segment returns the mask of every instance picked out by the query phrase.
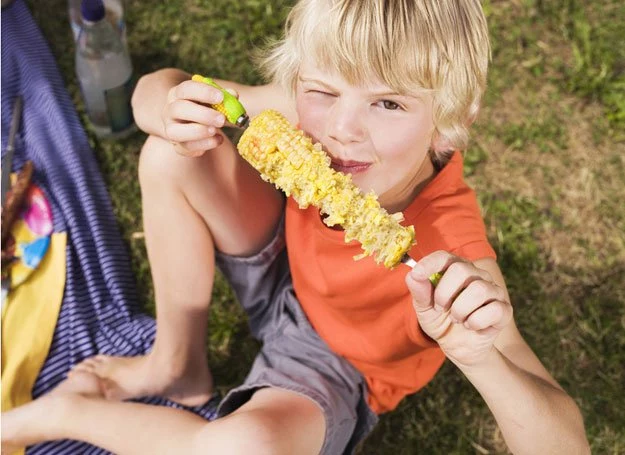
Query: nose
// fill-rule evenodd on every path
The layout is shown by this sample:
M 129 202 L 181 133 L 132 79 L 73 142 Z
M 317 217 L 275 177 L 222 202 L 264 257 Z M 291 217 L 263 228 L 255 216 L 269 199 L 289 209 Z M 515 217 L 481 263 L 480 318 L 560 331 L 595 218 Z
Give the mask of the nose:
M 329 121 L 328 132 L 329 137 L 342 144 L 347 144 L 362 141 L 365 136 L 365 130 L 363 122 L 363 114 L 358 112 L 357 108 L 349 103 L 339 101 L 332 106 L 328 120 Z

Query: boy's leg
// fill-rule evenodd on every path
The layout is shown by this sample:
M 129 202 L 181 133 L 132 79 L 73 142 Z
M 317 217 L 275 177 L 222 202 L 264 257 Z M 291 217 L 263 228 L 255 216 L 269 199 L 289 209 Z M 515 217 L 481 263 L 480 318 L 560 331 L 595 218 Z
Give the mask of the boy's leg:
M 243 160 L 229 141 L 199 158 L 188 158 L 176 154 L 172 145 L 163 139 L 150 136 L 142 149 L 139 169 L 146 243 L 155 292 L 157 323 L 156 339 L 152 350 L 147 356 L 133 357 L 96 356 L 79 367 L 94 372 L 105 381 L 107 398 L 122 399 L 150 395 L 162 395 L 189 406 L 203 404 L 212 394 L 212 383 L 206 360 L 206 325 L 215 269 L 214 255 L 215 247 L 227 254 L 245 256 L 259 251 L 273 234 L 283 209 L 283 198 L 274 187 L 262 180 L 256 171 Z
M 129 402 L 113 402 L 98 397 L 98 387 L 93 377 L 85 373 L 76 373 L 55 391 L 19 408 L 2 414 L 2 453 L 10 453 L 11 449 L 46 441 L 61 439 L 74 439 L 88 442 L 119 454 L 169 453 L 288 454 L 318 454 L 322 446 L 325 432 L 325 420 L 321 409 L 310 399 L 288 391 L 269 388 L 258 390 L 248 402 L 228 416 L 209 423 L 189 412 L 176 409 Z

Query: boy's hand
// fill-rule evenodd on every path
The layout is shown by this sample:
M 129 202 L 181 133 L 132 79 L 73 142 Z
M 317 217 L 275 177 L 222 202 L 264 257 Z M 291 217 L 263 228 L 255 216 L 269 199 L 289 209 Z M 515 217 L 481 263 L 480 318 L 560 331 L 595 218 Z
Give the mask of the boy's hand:
M 223 95 L 221 91 L 205 83 L 187 80 L 172 88 L 168 94 L 167 102 L 161 114 L 165 132 L 165 138 L 173 144 L 177 152 L 183 155 L 193 157 L 201 156 L 207 151 L 217 147 L 223 142 L 224 138 L 220 131 L 226 120 L 223 114 L 211 108 L 208 104 L 217 104 L 223 100 Z
M 498 334 L 512 320 L 512 307 L 508 300 L 506 291 L 494 282 L 486 271 L 476 268 L 472 263 L 443 251 L 438 251 L 423 258 L 406 277 L 406 282 L 413 298 L 413 305 L 423 332 L 437 342 L 447 357 L 459 367 L 476 365 L 486 358 L 492 349 Z M 443 275 L 435 289 L 427 278 L 439 270 Z

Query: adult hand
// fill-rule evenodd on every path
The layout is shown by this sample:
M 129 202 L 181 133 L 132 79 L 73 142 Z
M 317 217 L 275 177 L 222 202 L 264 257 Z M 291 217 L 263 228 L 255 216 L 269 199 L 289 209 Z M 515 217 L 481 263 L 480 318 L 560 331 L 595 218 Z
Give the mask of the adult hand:
M 512 319 L 512 307 L 508 299 L 505 289 L 496 284 L 487 272 L 478 268 L 470 262 L 444 251 L 438 251 L 422 258 L 406 277 L 406 282 L 413 298 L 413 305 L 422 331 L 437 342 L 447 357 L 459 367 L 471 367 L 483 361 L 493 348 L 495 339 L 500 332 Z M 427 278 L 435 272 L 444 274 L 435 289 Z
M 186 156 L 195 157 L 203 155 L 206 151 L 216 148 L 223 142 L 224 138 L 220 130 L 226 122 L 225 116 L 209 106 L 223 101 L 223 95 L 221 91 L 205 83 L 188 80 L 175 86 L 169 90 L 166 103 L 161 114 L 165 132 L 165 138 L 173 144 L 177 152 Z

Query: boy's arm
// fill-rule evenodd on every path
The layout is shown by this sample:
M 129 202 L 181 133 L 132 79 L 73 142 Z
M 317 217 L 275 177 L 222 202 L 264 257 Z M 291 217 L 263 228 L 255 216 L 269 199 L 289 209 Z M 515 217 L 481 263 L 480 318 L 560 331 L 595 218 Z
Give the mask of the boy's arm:
M 567 454 L 590 453 L 581 414 L 573 399 L 568 395 L 548 372 L 522 337 L 513 320 L 498 335 L 494 343 L 495 348 L 483 363 L 466 367 L 459 367 L 485 400 L 496 420 L 512 453 L 558 453 Z M 487 271 L 495 282 L 505 290 L 504 279 L 496 262 L 490 258 L 473 262 L 477 268 Z
M 169 91 L 174 87 L 191 78 L 191 75 L 181 70 L 173 68 L 165 68 L 142 76 L 138 81 L 133 94 L 131 101 L 134 119 L 139 129 L 148 134 L 165 138 L 166 136 L 164 123 L 162 117 L 162 113 L 168 100 Z
M 136 124 L 143 132 L 168 139 L 163 118 L 164 109 L 172 97 L 171 90 L 182 83 L 191 79 L 191 74 L 175 68 L 165 68 L 143 76 L 139 80 L 133 94 L 132 101 L 133 112 Z M 254 116 L 264 109 L 272 108 L 282 112 L 291 122 L 296 122 L 295 106 L 290 97 L 274 84 L 270 84 L 258 86 L 250 86 L 224 80 L 216 81 L 225 88 L 236 90 L 249 115 Z M 193 98 L 195 94 L 187 90 L 180 96 L 195 102 L 203 101 Z M 210 94 L 215 89 L 206 85 L 206 92 Z
M 423 258 L 407 276 L 406 282 L 413 296 L 413 304 L 422 330 L 437 342 L 446 355 L 466 376 L 486 401 L 501 429 L 507 444 L 512 452 L 518 454 L 552 453 L 573 454 L 589 453 L 581 413 L 574 402 L 549 374 L 518 332 L 512 317 L 512 308 L 502 275 L 495 261 L 491 259 L 484 259 L 472 263 L 440 250 Z M 438 271 L 443 271 L 443 276 L 434 291 L 427 277 Z
M 225 80 L 215 79 L 218 84 L 225 88 L 233 90 L 237 93 L 250 118 L 255 116 L 265 109 L 274 109 L 281 113 L 293 124 L 297 124 L 297 117 L 294 99 L 280 87 L 274 83 L 263 85 L 253 86 L 240 84 L 235 82 Z

